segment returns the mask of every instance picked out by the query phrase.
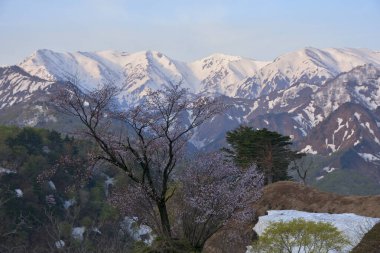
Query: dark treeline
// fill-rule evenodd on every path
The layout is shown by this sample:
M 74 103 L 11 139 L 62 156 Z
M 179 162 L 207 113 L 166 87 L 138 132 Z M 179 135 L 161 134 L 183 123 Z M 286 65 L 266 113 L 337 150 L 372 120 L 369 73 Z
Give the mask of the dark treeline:
M 105 252 L 113 247 L 115 252 L 130 248 L 131 244 L 130 238 L 116 241 L 119 225 L 120 215 L 116 209 L 106 202 L 105 175 L 96 173 L 96 169 L 87 155 L 92 145 L 88 142 L 76 140 L 67 136 L 63 136 L 55 131 L 31 128 L 22 128 L 0 126 L 0 135 L 0 252 Z M 88 227 L 83 239 L 80 243 L 72 237 L 72 232 L 75 227 Z M 113 175 L 111 170 L 105 170 L 109 175 Z M 65 248 L 59 249 L 63 241 Z M 101 238 L 96 231 L 102 232 Z

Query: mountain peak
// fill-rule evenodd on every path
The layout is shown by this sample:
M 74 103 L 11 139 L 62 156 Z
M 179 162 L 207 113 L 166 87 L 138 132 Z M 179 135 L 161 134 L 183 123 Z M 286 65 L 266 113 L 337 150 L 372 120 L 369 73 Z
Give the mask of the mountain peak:
M 44 49 L 38 49 L 33 52 L 32 55 L 42 55 L 55 52 L 56 51 L 54 51 L 50 49 L 46 49 L 42 48 Z
M 112 50 L 85 52 L 61 53 L 46 49 L 40 49 L 24 60 L 19 66 L 32 75 L 49 80 L 60 80 L 79 73 L 81 79 L 85 82 L 87 87 L 92 87 L 106 80 L 112 80 L 123 86 L 125 82 L 129 83 L 125 87 L 133 87 L 133 90 L 143 90 L 142 86 L 149 83 L 150 87 L 156 87 L 174 80 L 182 80 L 194 91 L 208 91 L 235 97 L 253 98 L 275 90 L 284 89 L 298 82 L 308 82 L 312 84 L 322 83 L 329 79 L 360 65 L 371 64 L 380 67 L 380 54 L 367 49 L 333 48 L 320 49 L 312 47 L 306 47 L 299 50 L 287 53 L 270 62 L 257 61 L 252 59 L 220 53 L 216 53 L 199 60 L 189 63 L 174 60 L 159 51 L 149 50 L 129 53 Z
M 215 53 L 213 54 L 212 54 L 202 59 L 203 60 L 213 59 L 218 60 L 235 61 L 241 60 L 243 58 L 239 56 L 230 55 L 221 53 Z

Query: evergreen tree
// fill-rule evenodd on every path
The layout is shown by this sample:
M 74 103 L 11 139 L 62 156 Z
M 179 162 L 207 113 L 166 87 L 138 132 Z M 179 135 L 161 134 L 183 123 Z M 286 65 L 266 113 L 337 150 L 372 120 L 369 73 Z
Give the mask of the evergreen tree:
M 257 165 L 258 169 L 265 175 L 265 182 L 268 184 L 281 180 L 285 180 L 289 179 L 287 171 L 289 165 L 292 160 L 300 158 L 303 154 L 297 154 L 297 152 L 290 149 L 292 143 L 290 137 L 282 135 L 276 132 L 265 129 L 255 130 L 251 127 L 241 126 L 240 127 L 227 133 L 226 141 L 230 144 L 230 148 L 226 148 L 224 149 L 235 161 L 241 168 L 246 168 L 253 163 Z
M 43 140 L 41 134 L 36 130 L 32 128 L 23 128 L 20 133 L 19 133 L 13 138 L 11 137 L 6 140 L 6 144 L 8 144 L 12 149 L 16 146 L 21 146 L 26 148 L 28 152 L 28 154 L 39 154 L 42 152 L 43 144 Z

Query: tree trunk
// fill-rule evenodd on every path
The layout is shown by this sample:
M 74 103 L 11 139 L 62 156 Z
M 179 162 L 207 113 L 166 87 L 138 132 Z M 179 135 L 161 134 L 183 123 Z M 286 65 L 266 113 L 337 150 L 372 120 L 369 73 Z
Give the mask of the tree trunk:
M 266 174 L 267 180 L 267 185 L 272 184 L 273 182 L 273 168 L 270 168 L 267 172 L 267 176 Z
M 272 174 L 269 174 L 267 177 L 267 183 L 268 185 L 273 183 L 273 178 Z
M 168 239 L 171 239 L 172 235 L 171 234 L 171 230 L 170 223 L 167 210 L 166 203 L 165 201 L 160 201 L 156 203 L 159 211 L 161 224 L 162 228 L 163 235 Z

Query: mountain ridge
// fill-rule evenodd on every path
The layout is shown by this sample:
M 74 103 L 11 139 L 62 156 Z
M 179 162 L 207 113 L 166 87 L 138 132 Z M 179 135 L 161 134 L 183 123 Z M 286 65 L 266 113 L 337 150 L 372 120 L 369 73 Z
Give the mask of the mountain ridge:
M 363 178 L 351 182 L 359 185 L 364 182 L 373 186 L 380 184 L 380 133 L 378 129 L 380 125 L 380 53 L 365 49 L 321 49 L 306 48 L 279 57 L 271 63 L 260 62 L 240 57 L 217 54 L 189 64 L 174 60 L 156 51 L 143 51 L 130 54 L 125 52 L 105 51 L 94 53 L 83 52 L 62 54 L 43 49 L 17 66 L 0 68 L 0 123 L 52 128 L 65 131 L 64 126 L 73 129 L 76 123 L 71 118 L 63 118 L 49 101 L 49 96 L 75 74 L 74 70 L 78 65 L 81 72 L 80 76 L 89 82 L 86 86 L 83 82 L 76 83 L 85 91 L 98 87 L 101 78 L 115 78 L 114 84 L 125 90 L 118 95 L 121 106 L 135 104 L 150 89 L 156 89 L 179 82 L 192 93 L 205 94 L 219 97 L 229 107 L 226 112 L 213 118 L 195 131 L 190 143 L 191 149 L 200 151 L 215 150 L 225 145 L 225 133 L 241 125 L 246 125 L 256 128 L 266 128 L 291 137 L 295 148 L 311 155 L 322 157 L 317 169 L 310 174 L 311 182 L 320 185 L 325 190 L 343 183 L 335 178 L 343 177 L 348 183 L 352 175 Z M 254 85 L 245 87 L 243 95 L 237 95 L 241 87 L 249 82 Z M 335 190 L 345 194 L 354 193 L 343 187 Z
M 120 52 L 111 50 L 105 51 L 65 53 L 60 53 L 45 49 L 38 50 L 19 64 L 26 72 L 44 79 L 60 81 L 77 76 L 85 88 L 90 89 L 104 81 L 110 81 L 125 89 L 124 94 L 133 94 L 131 100 L 134 101 L 145 94 L 147 88 L 158 89 L 157 85 L 166 85 L 172 82 L 182 82 L 183 86 L 196 93 L 207 92 L 240 98 L 255 98 L 269 93 L 273 91 L 287 88 L 296 82 L 323 83 L 328 79 L 360 65 L 369 64 L 380 66 L 380 53 L 366 49 L 337 49 L 333 48 L 319 49 L 309 47 L 282 55 L 272 61 L 260 61 L 238 56 L 232 56 L 219 53 L 213 54 L 204 58 L 187 63 L 173 59 L 157 51 L 150 50 L 133 53 Z

